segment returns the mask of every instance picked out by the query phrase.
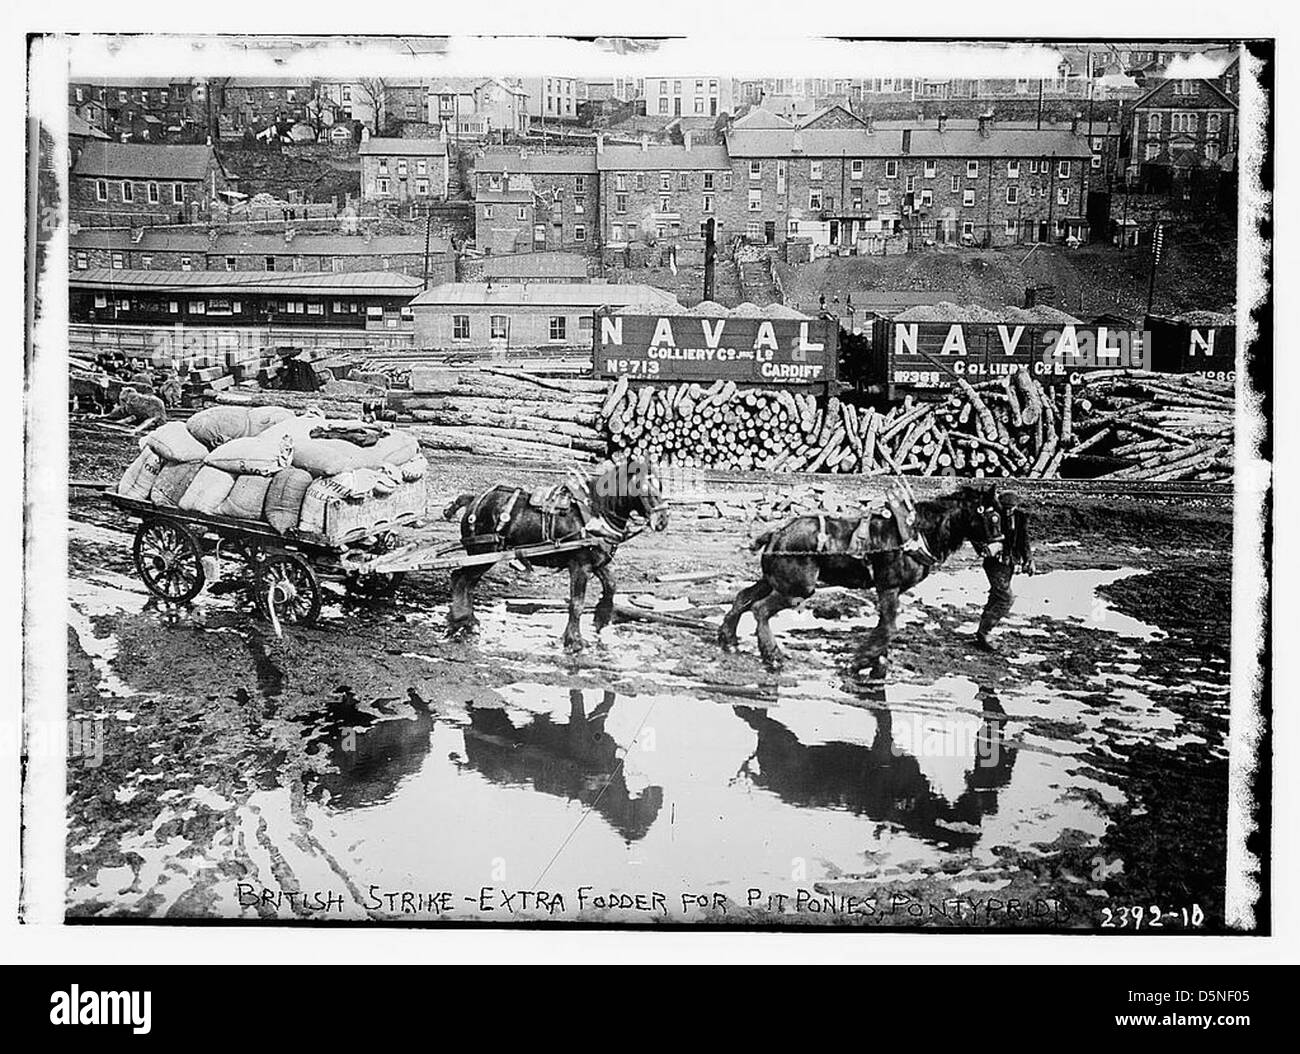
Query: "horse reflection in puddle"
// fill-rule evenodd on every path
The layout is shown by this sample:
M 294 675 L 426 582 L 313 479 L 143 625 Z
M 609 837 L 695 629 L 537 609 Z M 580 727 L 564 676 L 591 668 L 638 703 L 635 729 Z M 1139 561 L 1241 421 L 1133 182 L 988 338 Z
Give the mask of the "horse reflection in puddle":
M 602 816 L 628 843 L 642 839 L 656 820 L 663 805 L 663 788 L 651 785 L 633 796 L 626 782 L 619 744 L 603 727 L 616 701 L 616 693 L 606 690 L 600 703 L 588 714 L 582 689 L 569 690 L 569 711 L 566 723 L 557 723 L 550 714 L 539 714 L 518 728 L 504 709 L 476 708 L 470 711 L 470 724 L 464 735 L 467 764 L 494 782 L 530 786 L 537 791 L 581 802 Z
M 874 702 L 875 731 L 870 746 L 837 741 L 812 745 L 801 742 L 796 733 L 761 707 L 735 706 L 734 710 L 758 735 L 757 747 L 741 770 L 754 785 L 768 789 L 795 806 L 845 809 L 879 822 L 893 824 L 928 841 L 953 849 L 970 849 L 977 843 L 982 817 L 997 813 L 998 792 L 1009 783 L 1018 750 L 1003 742 L 1004 711 L 994 692 L 984 689 L 978 694 L 984 707 L 972 765 L 964 775 L 964 789 L 952 802 L 933 787 L 916 757 L 904 752 L 895 738 L 894 715 L 885 705 L 884 686 L 871 686 L 866 696 Z

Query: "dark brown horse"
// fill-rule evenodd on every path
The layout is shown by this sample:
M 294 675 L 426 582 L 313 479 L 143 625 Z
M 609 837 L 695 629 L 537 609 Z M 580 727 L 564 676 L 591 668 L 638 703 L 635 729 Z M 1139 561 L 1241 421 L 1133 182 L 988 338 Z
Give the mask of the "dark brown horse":
M 669 519 L 658 476 L 648 460 L 634 459 L 605 463 L 587 480 L 573 479 L 540 496 L 524 488 L 500 484 L 480 494 L 463 493 L 443 513 L 449 521 L 463 508 L 461 526 L 462 544 L 468 554 L 477 554 L 555 541 L 594 539 L 595 545 L 531 558 L 529 563 L 554 569 L 567 568 L 570 576 L 569 619 L 562 639 L 567 650 L 576 651 L 584 646 L 579 624 L 589 577 L 594 574 L 601 582 L 602 594 L 595 609 L 595 628 L 598 633 L 612 618 L 616 583 L 609 566 L 618 546 L 639 530 L 642 521 L 656 531 L 665 529 Z M 473 630 L 476 624 L 473 608 L 473 592 L 477 582 L 493 565 L 476 565 L 459 568 L 452 574 L 452 598 L 447 632 L 453 637 Z
M 896 545 L 874 551 L 859 550 L 854 538 L 863 519 L 805 514 L 757 537 L 751 547 L 761 551 L 762 578 L 740 592 L 718 631 L 718 642 L 728 651 L 738 646 L 736 627 L 743 612 L 752 611 L 757 623 L 756 635 L 762 657 L 769 667 L 778 667 L 784 658 L 772 635 L 769 620 L 773 615 L 810 597 L 820 585 L 877 590 L 878 622 L 863 651 L 879 673 L 896 629 L 899 594 L 914 586 L 968 541 L 984 559 L 998 558 L 1004 541 L 1003 510 L 994 488 L 963 487 L 954 493 L 915 503 L 915 519 L 911 526 L 912 539 L 906 544 L 896 535 Z

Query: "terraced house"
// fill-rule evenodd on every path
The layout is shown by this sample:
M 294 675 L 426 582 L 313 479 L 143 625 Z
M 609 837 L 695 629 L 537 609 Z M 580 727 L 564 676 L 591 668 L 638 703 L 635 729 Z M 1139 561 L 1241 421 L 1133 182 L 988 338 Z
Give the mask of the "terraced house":
M 364 200 L 386 200 L 398 202 L 446 197 L 449 177 L 449 164 L 446 143 L 437 139 L 377 138 L 369 136 L 368 129 L 363 129 L 359 152 L 361 164 L 361 192 Z
M 490 252 L 557 251 L 596 253 L 599 192 L 597 158 L 592 151 L 564 153 L 536 153 L 529 151 L 498 151 L 487 153 L 475 161 L 476 232 L 480 248 Z M 515 233 L 507 240 L 498 239 L 492 232 L 508 228 Z M 520 203 L 527 206 L 525 218 L 517 216 Z M 523 193 L 532 193 L 532 201 L 520 197 Z M 516 205 L 513 221 L 508 207 Z M 496 210 L 497 204 L 504 208 L 499 216 Z M 520 200 L 511 199 L 511 190 Z
M 840 107 L 831 107 L 796 125 L 764 110 L 754 110 L 731 126 L 725 139 L 735 188 L 723 213 L 724 227 L 759 243 L 778 244 L 794 239 L 856 252 L 886 252 L 935 244 L 999 245 L 1088 238 L 1086 211 L 1093 148 L 1086 137 L 1067 128 L 1000 128 L 990 115 L 980 118 L 973 127 L 950 127 L 946 118 L 879 130 Z
M 600 221 L 605 255 L 609 257 L 636 244 L 671 244 L 692 255 L 703 252 L 705 221 L 720 219 L 733 195 L 733 173 L 725 147 L 716 145 L 693 145 L 688 132 L 683 146 L 651 144 L 645 136 L 639 146 L 607 146 L 598 137 L 596 161 L 600 178 L 599 197 Z

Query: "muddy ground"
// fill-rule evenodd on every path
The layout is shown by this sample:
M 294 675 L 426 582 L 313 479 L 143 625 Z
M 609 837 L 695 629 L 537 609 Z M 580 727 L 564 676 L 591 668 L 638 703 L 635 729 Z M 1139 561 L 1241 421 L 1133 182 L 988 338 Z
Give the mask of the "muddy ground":
M 479 589 L 480 635 L 469 643 L 444 639 L 447 574 L 412 575 L 392 600 L 356 605 L 332 590 L 319 626 L 273 635 L 238 595 L 208 596 L 180 609 L 151 600 L 131 568 L 129 522 L 98 499 L 74 491 L 69 514 L 69 718 L 86 734 L 68 769 L 67 913 L 73 918 L 462 921 L 802 924 L 1135 931 L 1155 931 L 1221 930 L 1227 770 L 1230 511 L 1224 504 L 1040 497 L 1034 508 L 1038 576 L 1016 578 L 1017 603 L 992 656 L 971 647 L 986 581 L 967 548 L 905 598 L 893 663 L 884 684 L 860 678 L 856 650 L 875 617 L 870 598 L 830 589 L 773 622 L 790 658 L 780 675 L 761 666 L 746 615 L 739 654 L 723 655 L 710 638 L 718 617 L 756 568 L 746 540 L 765 526 L 700 503 L 677 504 L 667 533 L 640 535 L 617 554 L 622 604 L 662 620 L 620 619 L 572 657 L 558 645 L 568 576 L 498 567 Z M 506 478 L 526 484 L 552 479 L 546 471 L 451 458 L 433 466 L 431 502 Z M 124 437 L 73 427 L 73 480 L 118 474 L 132 452 Z M 717 485 L 729 506 L 748 507 L 771 483 Z M 450 539 L 452 525 L 435 522 L 430 535 Z

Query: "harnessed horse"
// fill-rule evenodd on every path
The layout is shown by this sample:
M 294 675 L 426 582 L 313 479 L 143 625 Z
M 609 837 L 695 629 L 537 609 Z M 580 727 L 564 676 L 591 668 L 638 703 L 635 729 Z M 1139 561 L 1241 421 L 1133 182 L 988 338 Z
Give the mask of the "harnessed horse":
M 877 590 L 878 621 L 863 650 L 878 672 L 882 670 L 896 626 L 899 595 L 927 577 L 931 570 L 969 541 L 980 556 L 988 560 L 1016 559 L 1007 555 L 1006 511 L 994 488 L 967 487 L 931 500 L 915 502 L 906 490 L 896 490 L 888 504 L 890 512 L 857 518 L 803 515 L 757 537 L 750 548 L 761 552 L 762 578 L 739 593 L 720 627 L 717 641 L 727 651 L 738 647 L 736 628 L 742 613 L 752 611 L 757 623 L 756 634 L 763 661 L 772 669 L 784 661 L 769 624 L 771 616 L 812 596 L 819 585 Z M 1027 559 L 1027 533 L 1023 545 Z
M 591 546 L 531 557 L 528 563 L 556 569 L 567 567 L 570 577 L 568 620 L 563 637 L 565 649 L 575 652 L 584 646 L 579 623 L 589 577 L 594 574 L 603 588 L 593 616 L 597 633 L 612 619 L 616 583 L 609 566 L 618 547 L 648 526 L 659 532 L 668 526 L 668 513 L 658 479 L 649 460 L 632 459 L 607 463 L 589 478 L 574 477 L 540 495 L 521 487 L 499 484 L 479 494 L 462 493 L 443 512 L 448 521 L 462 508 L 461 532 L 464 551 L 475 554 L 543 543 L 591 539 Z M 458 636 L 473 630 L 477 623 L 473 610 L 473 590 L 491 564 L 460 567 L 452 574 L 452 599 L 448 625 L 449 636 Z

